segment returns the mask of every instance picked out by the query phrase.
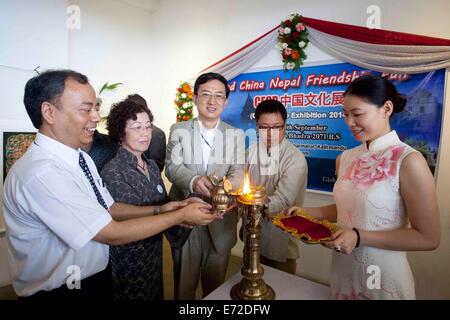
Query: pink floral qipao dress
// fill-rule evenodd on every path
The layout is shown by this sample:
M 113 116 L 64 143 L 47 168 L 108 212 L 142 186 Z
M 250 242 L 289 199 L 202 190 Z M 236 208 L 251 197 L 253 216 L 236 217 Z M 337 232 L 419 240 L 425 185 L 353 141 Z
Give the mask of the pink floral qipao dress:
M 408 220 L 399 188 L 399 172 L 402 161 L 407 155 L 416 150 L 400 141 L 395 131 L 391 132 L 371 142 L 368 149 L 366 143 L 344 152 L 341 157 L 338 178 L 333 191 L 338 214 L 337 221 L 340 228 L 351 228 L 355 227 L 362 230 L 379 231 L 402 228 L 408 225 Z M 333 252 L 331 280 L 332 295 L 336 299 L 415 299 L 414 280 L 405 252 L 387 250 L 371 247 L 359 246 L 349 255 Z

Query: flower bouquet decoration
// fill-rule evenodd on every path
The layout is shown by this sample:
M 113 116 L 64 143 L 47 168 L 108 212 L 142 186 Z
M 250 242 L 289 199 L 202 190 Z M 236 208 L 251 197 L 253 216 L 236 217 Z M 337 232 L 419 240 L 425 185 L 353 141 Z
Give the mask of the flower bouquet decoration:
M 186 82 L 182 82 L 177 89 L 176 95 L 175 104 L 177 111 L 177 117 L 176 115 L 177 122 L 187 121 L 193 118 L 193 101 L 192 103 L 193 92 L 190 85 Z
M 307 56 L 304 51 L 308 44 L 309 43 L 307 30 L 305 26 L 302 22 L 302 16 L 297 14 L 292 14 L 286 20 L 282 21 L 278 30 L 278 35 L 279 47 L 282 57 L 285 70 L 299 70 Z

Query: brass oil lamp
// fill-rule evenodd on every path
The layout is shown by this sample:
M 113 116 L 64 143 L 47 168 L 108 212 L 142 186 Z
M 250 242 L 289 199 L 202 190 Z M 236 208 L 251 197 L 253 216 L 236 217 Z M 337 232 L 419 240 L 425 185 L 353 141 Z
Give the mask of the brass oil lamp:
M 232 187 L 231 186 L 229 181 L 225 177 L 221 180 L 214 174 L 208 177 L 214 187 L 211 193 L 211 202 L 214 210 L 218 211 L 219 213 L 223 214 L 230 210 L 230 208 L 235 202 L 235 198 L 232 193 L 230 193 Z
M 275 298 L 275 293 L 273 289 L 263 281 L 263 277 L 264 271 L 260 263 L 260 219 L 265 216 L 265 210 L 268 201 L 265 188 L 262 186 L 251 187 L 248 174 L 246 172 L 245 176 L 243 190 L 232 194 L 225 178 L 220 184 L 217 180 L 212 179 L 213 183 L 215 187 L 212 194 L 213 207 L 220 212 L 226 212 L 233 198 L 238 202 L 238 210 L 242 213 L 243 221 L 247 221 L 245 227 L 247 232 L 244 245 L 243 258 L 243 265 L 241 269 L 241 273 L 243 277 L 241 281 L 233 286 L 230 293 L 232 299 L 237 300 L 271 300 Z

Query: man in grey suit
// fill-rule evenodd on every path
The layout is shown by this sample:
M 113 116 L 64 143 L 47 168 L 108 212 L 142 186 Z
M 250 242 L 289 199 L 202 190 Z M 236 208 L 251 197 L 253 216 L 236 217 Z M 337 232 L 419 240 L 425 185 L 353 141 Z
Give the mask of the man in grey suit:
M 183 199 L 192 194 L 197 194 L 210 199 L 213 186 L 208 176 L 214 174 L 220 179 L 227 175 L 235 188 L 241 188 L 245 166 L 245 140 L 243 132 L 220 120 L 223 111 L 230 91 L 226 79 L 218 73 L 206 73 L 198 77 L 195 83 L 193 100 L 198 109 L 199 117 L 192 120 L 175 124 L 171 127 L 166 159 L 166 177 L 173 183 L 168 196 L 174 199 Z M 237 216 L 235 210 L 224 215 L 223 219 L 216 220 L 207 227 L 202 228 L 194 227 L 187 241 L 181 250 L 173 250 L 175 290 L 175 299 L 195 299 L 195 294 L 200 278 L 204 297 L 224 282 L 226 272 L 232 248 L 236 242 Z

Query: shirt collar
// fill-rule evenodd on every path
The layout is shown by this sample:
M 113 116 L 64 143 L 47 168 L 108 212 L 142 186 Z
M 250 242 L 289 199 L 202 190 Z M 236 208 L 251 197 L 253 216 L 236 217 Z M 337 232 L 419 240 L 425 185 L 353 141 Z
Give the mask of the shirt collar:
M 127 164 L 128 164 L 134 167 L 137 167 L 137 163 L 138 163 L 136 156 L 132 153 L 123 147 L 120 147 L 117 152 L 117 156 Z M 148 160 L 146 157 L 144 153 L 142 154 L 144 161 L 146 161 L 148 164 Z
M 202 123 L 200 119 L 198 119 L 198 121 L 201 133 L 202 132 L 204 132 L 208 130 L 213 130 L 217 129 L 220 123 L 220 118 L 217 123 L 214 127 L 215 128 L 209 129 L 205 128 Z
M 395 130 L 393 130 L 388 133 L 372 141 L 369 145 L 369 147 L 367 147 L 367 142 L 363 142 L 363 147 L 366 151 L 370 151 L 374 152 L 386 149 L 388 147 L 397 144 L 401 141 L 398 136 Z
M 48 153 L 54 155 L 71 166 L 75 168 L 79 166 L 79 153 L 82 152 L 80 148 L 74 149 L 38 131 L 34 142 L 37 146 L 42 148 Z

